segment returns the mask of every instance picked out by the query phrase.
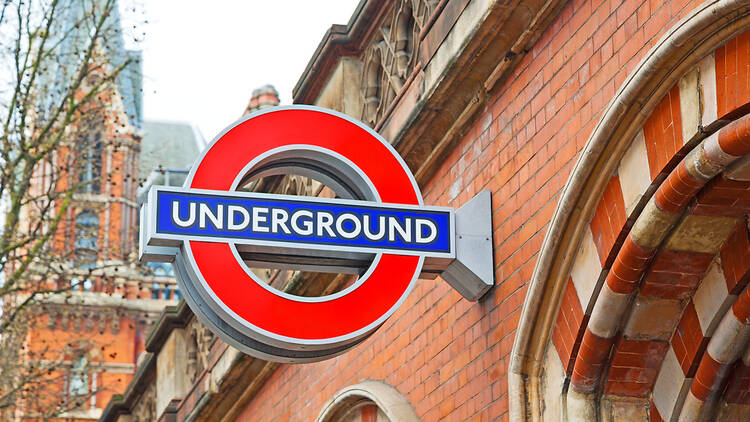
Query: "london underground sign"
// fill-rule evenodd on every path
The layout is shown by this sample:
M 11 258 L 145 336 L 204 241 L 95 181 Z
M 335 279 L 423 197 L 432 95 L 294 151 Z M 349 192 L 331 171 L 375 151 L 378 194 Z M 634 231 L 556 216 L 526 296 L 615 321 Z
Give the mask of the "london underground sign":
M 467 298 L 476 301 L 493 283 L 489 193 L 481 194 L 457 211 L 450 208 L 424 206 L 418 186 L 408 168 L 390 144 L 366 126 L 342 114 L 310 105 L 269 108 L 255 113 L 229 127 L 213 141 L 192 168 L 183 188 L 153 186 L 141 211 L 140 257 L 143 261 L 174 261 L 175 272 L 186 301 L 199 319 L 224 340 L 252 356 L 283 362 L 312 362 L 336 356 L 366 339 L 402 304 L 419 277 L 428 278 L 440 275 Z M 257 277 L 249 267 L 261 267 L 358 274 L 356 282 L 335 294 L 319 297 L 301 297 L 278 290 Z M 317 179 L 336 192 L 337 198 L 304 197 L 240 191 L 248 182 L 265 176 L 296 174 Z
M 149 236 L 151 240 L 178 241 L 186 239 L 201 241 L 232 242 L 240 244 L 350 251 L 355 252 L 392 252 L 397 254 L 433 256 L 439 258 L 453 258 L 451 245 L 454 217 L 451 209 L 387 204 L 374 205 L 370 202 L 356 201 L 286 198 L 279 195 L 232 193 L 216 191 L 156 188 L 152 191 L 155 215 Z

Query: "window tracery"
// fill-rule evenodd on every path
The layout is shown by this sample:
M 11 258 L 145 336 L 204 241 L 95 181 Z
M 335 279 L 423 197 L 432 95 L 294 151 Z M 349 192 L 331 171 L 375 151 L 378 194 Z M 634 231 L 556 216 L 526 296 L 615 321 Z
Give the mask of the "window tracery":
M 391 14 L 377 32 L 370 45 L 366 48 L 362 58 L 364 65 L 360 83 L 360 92 L 363 102 L 362 121 L 374 128 L 382 118 L 390 105 L 401 90 L 417 64 L 420 33 L 435 9 L 438 0 L 403 0 L 397 4 Z
M 196 317 L 187 326 L 188 335 L 187 371 L 190 377 L 191 383 L 194 383 L 206 367 L 208 362 L 208 356 L 211 345 L 213 344 L 214 336 Z

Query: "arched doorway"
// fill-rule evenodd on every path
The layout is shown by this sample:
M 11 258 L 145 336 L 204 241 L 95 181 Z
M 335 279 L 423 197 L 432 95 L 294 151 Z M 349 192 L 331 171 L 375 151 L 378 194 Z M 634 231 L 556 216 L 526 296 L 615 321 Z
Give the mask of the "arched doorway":
M 538 259 L 524 307 L 511 361 L 510 396 L 512 417 L 522 420 L 555 419 L 695 420 L 712 417 L 727 420 L 750 412 L 750 353 L 747 349 L 750 308 L 750 247 L 747 218 L 750 208 L 750 126 L 750 32 L 750 7 L 740 2 L 708 1 L 692 12 L 654 46 L 618 91 L 593 132 L 564 191 Z

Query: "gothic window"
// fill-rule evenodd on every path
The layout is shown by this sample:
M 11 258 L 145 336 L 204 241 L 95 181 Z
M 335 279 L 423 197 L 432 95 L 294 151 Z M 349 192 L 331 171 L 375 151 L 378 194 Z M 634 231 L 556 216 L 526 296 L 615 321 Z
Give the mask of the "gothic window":
M 101 185 L 100 181 L 102 173 L 102 147 L 101 136 L 99 132 L 95 132 L 84 140 L 81 150 L 80 157 L 78 161 L 78 181 L 79 191 L 83 193 L 99 193 L 101 189 Z
M 361 120 L 371 126 L 376 126 L 386 113 L 388 108 L 411 75 L 417 64 L 417 52 L 419 48 L 419 35 L 438 4 L 436 0 L 402 0 L 396 2 L 389 16 L 385 18 L 373 40 L 363 53 L 362 59 L 364 66 L 361 80 L 360 91 L 364 106 L 362 112 Z
M 95 265 L 98 252 L 98 243 L 99 217 L 95 212 L 88 210 L 79 213 L 75 219 L 75 228 L 74 251 L 76 262 L 81 266 L 91 268 Z
M 381 94 L 380 90 L 383 73 L 380 54 L 378 50 L 374 50 L 371 57 L 368 60 L 364 72 L 363 90 L 364 98 L 363 120 L 369 125 L 373 126 L 377 123 L 379 107 L 381 102 L 380 98 Z

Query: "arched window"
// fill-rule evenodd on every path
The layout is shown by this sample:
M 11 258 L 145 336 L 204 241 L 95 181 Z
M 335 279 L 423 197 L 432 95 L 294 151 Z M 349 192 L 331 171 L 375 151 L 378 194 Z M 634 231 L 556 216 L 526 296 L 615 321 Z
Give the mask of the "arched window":
M 409 402 L 393 387 L 380 381 L 368 380 L 355 385 L 347 387 L 337 393 L 324 407 L 315 421 L 320 422 L 420 422 Z
M 88 361 L 85 356 L 82 356 L 73 362 L 68 378 L 68 385 L 67 392 L 69 397 L 72 398 L 88 395 L 89 393 Z
M 99 220 L 98 215 L 91 210 L 81 211 L 76 217 L 75 224 L 74 252 L 76 262 L 85 267 L 89 267 L 95 265 L 98 252 L 98 242 Z
M 94 132 L 89 135 L 82 146 L 80 156 L 78 163 L 77 181 L 79 186 L 79 191 L 85 193 L 99 193 L 101 189 L 101 184 L 100 182 L 102 170 L 102 147 L 101 136 L 99 132 Z
M 72 277 L 70 281 L 70 285 L 71 285 L 73 290 L 77 290 L 90 291 L 92 290 L 93 284 L 92 280 L 88 278 L 82 280 L 76 277 Z

